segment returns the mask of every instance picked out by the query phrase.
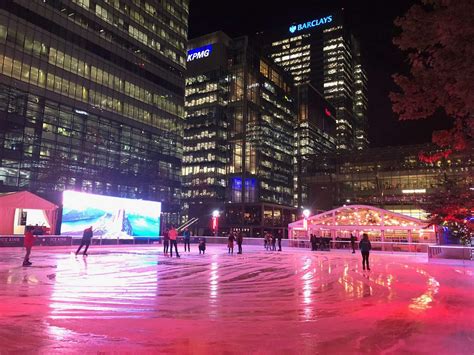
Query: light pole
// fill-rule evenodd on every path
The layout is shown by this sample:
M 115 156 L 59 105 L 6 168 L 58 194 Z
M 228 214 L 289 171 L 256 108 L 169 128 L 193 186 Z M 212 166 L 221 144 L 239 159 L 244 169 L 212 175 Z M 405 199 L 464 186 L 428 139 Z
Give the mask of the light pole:
M 306 236 L 308 239 L 308 217 L 309 217 L 311 212 L 310 211 L 309 209 L 304 209 L 303 212 L 304 219 L 303 224 L 304 228 L 306 232 Z
M 214 210 L 212 213 L 212 228 L 214 232 L 214 234 L 217 238 L 218 232 L 218 219 L 220 216 L 220 214 L 219 210 Z

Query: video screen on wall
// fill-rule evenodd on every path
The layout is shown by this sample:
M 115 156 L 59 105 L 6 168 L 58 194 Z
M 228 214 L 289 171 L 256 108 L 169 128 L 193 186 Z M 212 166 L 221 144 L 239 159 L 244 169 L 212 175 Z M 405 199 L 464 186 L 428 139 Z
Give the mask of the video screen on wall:
M 160 225 L 161 203 L 159 202 L 105 196 L 73 191 L 63 191 L 63 209 L 61 229 L 61 235 L 82 236 L 84 229 L 92 226 L 94 236 L 98 236 L 104 238 L 119 238 L 123 239 L 137 237 L 155 237 L 160 235 Z

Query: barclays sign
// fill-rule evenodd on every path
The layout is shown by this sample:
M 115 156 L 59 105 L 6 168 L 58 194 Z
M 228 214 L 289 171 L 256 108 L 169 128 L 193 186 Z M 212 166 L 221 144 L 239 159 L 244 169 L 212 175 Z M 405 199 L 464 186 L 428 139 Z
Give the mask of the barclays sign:
M 295 25 L 291 25 L 289 28 L 290 33 L 293 33 L 312 28 L 320 26 L 324 24 L 327 24 L 332 22 L 333 21 L 333 17 L 334 16 L 331 15 L 321 18 Z
M 190 62 L 195 60 L 204 58 L 209 57 L 212 51 L 212 45 L 210 44 L 208 45 L 190 50 L 187 53 L 187 62 Z

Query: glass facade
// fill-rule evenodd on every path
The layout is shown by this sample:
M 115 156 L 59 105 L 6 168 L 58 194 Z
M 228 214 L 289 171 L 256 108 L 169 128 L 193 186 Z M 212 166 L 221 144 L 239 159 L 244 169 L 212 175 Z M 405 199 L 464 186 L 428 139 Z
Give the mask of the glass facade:
M 295 132 L 295 157 L 294 198 L 295 206 L 301 210 L 311 206 L 308 194 L 308 186 L 302 177 L 306 175 L 313 156 L 317 154 L 329 154 L 334 152 L 336 143 L 335 135 L 336 127 L 335 111 L 334 107 L 327 102 L 311 84 L 302 84 L 297 86 L 298 108 L 298 119 L 297 128 Z
M 13 0 L 0 3 L 0 137 L 0 190 L 5 191 L 25 189 L 39 193 L 57 202 L 61 190 L 71 189 L 118 196 L 163 201 L 165 216 L 177 220 L 181 190 L 180 175 L 182 152 L 182 127 L 184 115 L 184 76 L 188 7 L 188 1 L 58 0 L 27 1 Z
M 363 149 L 368 146 L 367 127 L 367 76 L 362 61 L 358 42 L 349 31 L 343 19 L 343 13 L 332 15 L 331 21 L 315 28 L 310 28 L 292 34 L 287 30 L 283 31 L 277 30 L 268 33 L 262 32 L 260 40 L 266 44 L 265 50 L 276 63 L 291 73 L 297 85 L 311 83 L 334 107 L 337 120 L 336 135 L 336 149 L 341 150 Z
M 277 228 L 282 234 L 285 227 L 284 216 L 288 215 L 288 220 L 292 219 L 294 160 L 294 134 L 296 121 L 295 94 L 291 78 L 281 69 L 270 61 L 261 57 L 245 37 L 232 39 L 220 32 L 192 40 L 189 44 L 190 50 L 205 45 L 213 45 L 212 54 L 199 61 L 188 63 L 186 86 L 186 112 L 183 169 L 183 179 L 185 187 L 185 209 L 189 218 L 198 217 L 202 220 L 199 228 L 205 231 L 212 209 L 225 210 L 221 227 L 228 230 L 245 226 L 250 234 L 257 236 L 262 233 L 262 228 Z
M 427 217 L 423 205 L 429 196 L 439 193 L 445 188 L 444 184 L 447 180 L 463 189 L 469 190 L 474 184 L 473 175 L 474 163 L 472 151 L 454 154 L 448 158 L 434 163 L 419 162 L 418 155 L 420 151 L 435 151 L 435 146 L 406 146 L 368 149 L 356 154 L 343 154 L 315 157 L 305 178 L 310 187 L 310 196 L 319 210 L 326 210 L 346 204 L 360 204 L 377 206 L 395 212 L 422 219 Z

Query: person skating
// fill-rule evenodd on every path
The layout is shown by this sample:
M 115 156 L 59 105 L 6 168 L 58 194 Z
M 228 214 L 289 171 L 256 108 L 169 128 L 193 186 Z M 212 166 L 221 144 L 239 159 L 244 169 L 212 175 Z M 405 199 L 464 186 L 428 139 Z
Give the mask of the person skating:
M 183 231 L 184 246 L 184 250 L 186 253 L 186 251 L 190 252 L 190 238 L 191 234 L 188 228 L 185 228 L 184 233 Z
M 33 234 L 32 231 L 31 227 L 26 226 L 25 230 L 24 239 L 24 246 L 26 250 L 25 256 L 24 257 L 23 266 L 31 266 L 32 264 L 29 260 L 29 259 L 34 242 L 36 238 Z
M 206 246 L 206 242 L 205 238 L 200 238 L 199 241 L 199 253 L 200 255 L 202 251 L 202 254 L 205 254 Z
M 369 253 L 371 249 L 371 244 L 366 233 L 364 233 L 362 239 L 359 243 L 359 247 L 361 251 L 363 262 L 363 269 L 364 271 L 367 266 L 367 270 L 371 271 L 370 270 L 369 263 Z
M 352 249 L 352 253 L 355 253 L 355 243 L 356 239 L 354 235 L 351 232 L 350 239 Z
M 235 237 L 233 232 L 232 231 L 229 235 L 228 240 L 228 254 L 233 254 L 233 250 Z
M 310 235 L 311 250 L 313 251 L 317 250 L 316 243 L 316 236 L 313 234 Z
M 169 229 L 167 228 L 164 232 L 163 239 L 163 243 L 164 247 L 163 251 L 165 255 L 168 254 L 169 248 L 169 240 L 170 242 L 169 235 Z
M 238 247 L 238 254 L 242 254 L 242 250 L 243 236 L 243 232 L 239 232 L 237 235 L 236 240 Z
M 280 231 L 277 236 L 278 242 L 278 251 L 282 251 L 281 243 L 282 241 L 282 235 Z
M 77 255 L 80 251 L 83 246 L 85 246 L 85 248 L 83 254 L 85 256 L 87 256 L 87 252 L 93 236 L 93 233 L 92 226 L 88 227 L 90 228 L 86 228 L 83 232 L 83 235 L 80 246 L 78 248 L 75 254 Z
M 178 232 L 177 231 L 174 226 L 172 226 L 168 233 L 170 241 L 170 257 L 174 256 L 173 255 L 173 246 L 174 244 L 176 255 L 176 257 L 179 258 L 180 256 L 178 252 L 177 241 Z
M 271 247 L 271 236 L 269 232 L 265 232 L 265 246 L 266 250 L 269 250 Z
M 276 251 L 276 237 L 275 233 L 271 233 L 271 249 L 272 251 Z

